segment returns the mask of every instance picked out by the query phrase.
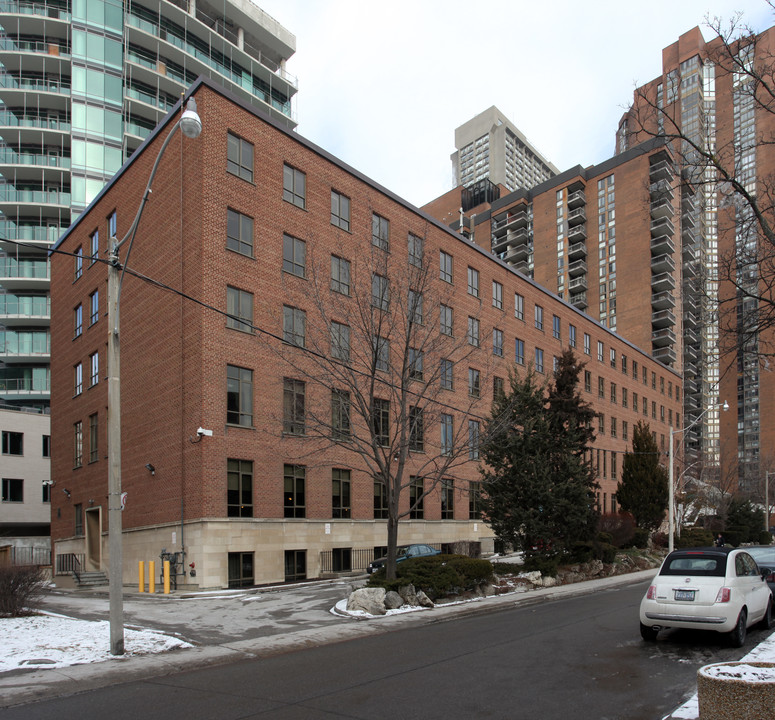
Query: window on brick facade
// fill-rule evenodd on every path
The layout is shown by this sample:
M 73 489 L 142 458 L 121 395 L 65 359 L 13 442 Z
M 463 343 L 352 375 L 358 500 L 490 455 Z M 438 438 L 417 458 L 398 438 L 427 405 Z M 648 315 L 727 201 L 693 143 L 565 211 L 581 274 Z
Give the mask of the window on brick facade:
M 73 425 L 74 437 L 74 443 L 73 466 L 74 468 L 78 468 L 82 467 L 83 461 L 83 425 L 82 421 L 78 421 Z
M 336 519 L 343 519 L 351 517 L 351 481 L 350 476 L 352 472 L 348 469 L 344 469 L 332 468 L 332 517 Z
M 305 209 L 306 205 L 306 177 L 305 173 L 287 164 L 284 164 L 283 173 L 283 200 L 295 205 L 300 208 Z
M 78 280 L 82 276 L 83 272 L 83 249 L 80 245 L 74 252 L 74 280 Z
M 440 307 L 440 332 L 445 335 L 449 336 L 453 336 L 453 311 L 452 307 L 442 304 Z
M 409 420 L 410 424 L 409 431 L 409 449 L 413 451 L 420 452 L 424 451 L 424 414 L 422 410 L 416 406 L 409 409 Z
M 447 519 L 450 520 L 454 519 L 454 480 L 451 478 L 443 478 L 441 485 L 441 520 Z
M 83 388 L 83 367 L 82 363 L 77 363 L 74 367 L 74 396 L 81 395 Z
M 378 445 L 385 447 L 389 446 L 390 442 L 390 400 L 375 398 L 372 401 L 372 426 L 374 437 Z
M 605 380 L 601 375 L 598 379 L 598 397 L 602 399 L 605 397 Z
M 306 277 L 306 242 L 284 233 L 283 240 L 283 271 L 302 278 Z
M 93 264 L 97 261 L 99 254 L 99 233 L 96 229 L 90 236 L 90 254 L 91 264 Z
M 481 375 L 479 370 L 474 368 L 469 368 L 468 372 L 469 384 L 469 395 L 476 397 L 480 397 L 481 387 Z
M 543 309 L 540 305 L 535 305 L 534 312 L 534 324 L 535 328 L 539 330 L 543 330 Z
M 482 483 L 474 480 L 469 483 L 469 519 L 474 520 L 480 520 L 482 512 Z
M 247 427 L 251 427 L 253 423 L 253 370 L 227 365 L 227 423 Z
M 524 365 L 525 361 L 525 349 L 524 340 L 515 337 L 515 363 L 520 365 Z
M 544 353 L 543 349 L 539 348 L 535 348 L 535 366 L 536 372 L 544 373 Z
M 253 247 L 253 219 L 228 207 L 227 212 L 227 248 L 231 250 L 250 257 L 254 256 Z
M 468 453 L 469 459 L 474 460 L 479 459 L 480 427 L 480 422 L 475 420 L 468 420 Z
M 377 247 L 385 251 L 389 251 L 389 221 L 385 218 L 373 212 L 372 217 L 372 244 Z
M 89 322 L 90 326 L 98 322 L 99 316 L 99 295 L 98 290 L 93 291 L 89 296 L 90 302 L 90 317 Z
M 493 355 L 500 357 L 504 356 L 503 355 L 503 331 L 499 329 L 495 328 L 493 331 Z
M 350 326 L 333 321 L 330 323 L 331 347 L 331 353 L 332 357 L 346 363 L 350 361 Z
M 305 412 L 306 386 L 305 382 L 296 379 L 288 378 L 284 378 L 283 383 L 283 432 L 292 435 L 305 435 Z
M 442 413 L 440 417 L 440 447 L 442 455 L 448 455 L 452 453 L 454 441 L 453 432 L 453 418 L 451 414 L 446 413 Z
M 350 415 L 350 396 L 348 391 L 333 389 L 331 393 L 332 421 L 331 420 L 332 432 L 332 437 L 336 440 L 349 440 L 351 436 Z
M 409 378 L 412 380 L 422 381 L 424 376 L 423 361 L 424 363 L 424 354 L 422 350 L 410 347 L 409 350 L 408 360 L 409 370 Z
M 451 360 L 447 359 L 441 359 L 440 378 L 440 385 L 442 389 L 449 390 L 453 390 L 453 364 Z
M 300 347 L 305 347 L 306 341 L 306 315 L 305 311 L 289 306 L 283 306 L 283 339 L 286 343 Z
M 586 392 L 591 392 L 591 371 L 584 370 L 584 388 Z
M 372 348 L 374 355 L 374 365 L 375 369 L 384 372 L 388 371 L 390 364 L 390 344 L 388 339 L 383 337 L 375 336 L 372 340 Z
M 377 480 L 373 485 L 373 494 L 374 498 L 373 503 L 373 513 L 374 519 L 388 519 L 388 513 L 387 490 L 385 483 Z
M 350 294 L 350 263 L 349 261 L 334 255 L 331 255 L 331 289 L 336 292 L 349 296 Z
M 253 517 L 253 495 L 252 491 L 253 477 L 253 461 L 234 459 L 227 459 L 227 517 Z
M 89 356 L 90 362 L 90 370 L 89 387 L 95 386 L 99 381 L 99 355 L 98 350 Z
M 389 309 L 390 296 L 388 279 L 384 276 L 374 273 L 372 275 L 372 306 L 385 311 Z
M 99 431 L 99 418 L 97 412 L 89 416 L 89 462 L 92 463 L 98 461 L 99 457 L 98 445 Z
M 451 284 L 453 281 L 453 256 L 443 251 L 440 251 L 440 279 Z
M 408 318 L 411 323 L 422 325 L 423 323 L 423 293 L 410 289 L 408 296 Z
M 524 297 L 516 292 L 514 297 L 515 313 L 515 317 L 520 320 L 524 320 Z
M 423 519 L 424 515 L 424 485 L 422 477 L 414 476 L 410 478 L 409 494 L 410 514 L 410 519 Z
M 558 340 L 561 339 L 561 321 L 559 316 L 553 315 L 553 337 Z
M 423 237 L 410 233 L 408 235 L 408 260 L 409 264 L 418 267 L 422 267 L 424 255 L 424 241 Z
M 478 318 L 469 317 L 468 320 L 467 341 L 471 346 L 479 347 L 480 343 L 479 330 L 480 324 Z
M 577 341 L 577 328 L 573 324 L 569 324 L 569 346 L 576 349 Z
M 249 292 L 233 287 L 227 286 L 227 312 L 226 327 L 249 333 L 253 333 L 253 294 Z
M 333 190 L 331 192 L 331 224 L 332 224 L 346 231 L 350 231 L 350 200 L 351 199 Z
M 469 266 L 467 272 L 467 292 L 475 297 L 479 297 L 479 271 Z
M 306 467 L 301 465 L 289 464 L 284 464 L 284 518 L 304 518 L 306 515 L 306 496 L 305 492 L 306 472 Z
M 496 281 L 492 281 L 492 306 L 498 309 L 503 309 L 503 285 Z
M 253 182 L 253 165 L 254 149 L 252 144 L 230 132 L 227 135 L 227 171 L 249 182 Z
M 74 308 L 74 338 L 78 337 L 82 334 L 83 330 L 83 308 L 81 304 L 80 304 Z
M 505 385 L 504 378 L 496 376 L 493 379 L 493 402 L 497 401 L 501 399 L 505 396 Z

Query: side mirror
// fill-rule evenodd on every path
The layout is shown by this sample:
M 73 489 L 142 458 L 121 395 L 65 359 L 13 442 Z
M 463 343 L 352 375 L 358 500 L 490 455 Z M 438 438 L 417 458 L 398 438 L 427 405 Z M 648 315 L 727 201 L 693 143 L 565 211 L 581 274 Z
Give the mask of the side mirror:
M 772 568 L 767 567 L 759 566 L 759 569 L 762 580 L 766 581 L 769 576 L 775 572 Z

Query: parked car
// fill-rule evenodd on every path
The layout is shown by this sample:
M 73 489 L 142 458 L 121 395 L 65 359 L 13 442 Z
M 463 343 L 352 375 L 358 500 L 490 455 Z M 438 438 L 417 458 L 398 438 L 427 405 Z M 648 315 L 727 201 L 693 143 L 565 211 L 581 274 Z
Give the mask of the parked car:
M 705 629 L 729 634 L 730 642 L 736 647 L 742 646 L 746 638 L 747 628 L 759 622 L 766 628 L 772 627 L 773 597 L 765 580 L 773 571 L 770 567 L 759 567 L 746 548 L 688 548 L 674 551 L 667 556 L 641 602 L 640 609 L 640 632 L 644 640 L 655 641 L 660 630 L 667 628 Z
M 397 555 L 396 562 L 399 563 L 410 558 L 432 556 L 440 554 L 442 552 L 426 544 L 410 544 L 412 545 L 400 546 L 397 549 Z M 382 557 L 372 561 L 367 568 L 367 572 L 371 574 L 384 567 L 387 561 L 387 557 Z
M 744 547 L 745 549 L 754 559 L 760 567 L 767 567 L 773 570 L 766 578 L 767 583 L 774 597 L 775 597 L 775 546 L 769 546 L 760 545 Z

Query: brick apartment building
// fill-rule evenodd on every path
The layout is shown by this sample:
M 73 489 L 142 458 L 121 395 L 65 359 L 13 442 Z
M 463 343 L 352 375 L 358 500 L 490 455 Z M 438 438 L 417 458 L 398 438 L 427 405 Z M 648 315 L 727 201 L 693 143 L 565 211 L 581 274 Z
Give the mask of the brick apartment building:
M 496 390 L 513 369 L 533 364 L 543 378 L 551 375 L 554 358 L 571 346 L 586 363 L 583 394 L 600 414 L 592 457 L 600 478 L 599 505 L 606 513 L 616 508 L 616 483 L 634 423 L 646 419 L 664 449 L 670 423 L 680 424 L 682 389 L 680 375 L 564 300 L 516 272 L 513 267 L 212 83 L 201 79 L 192 87 L 204 129 L 196 141 L 175 136 L 162 161 L 128 262 L 132 272 L 124 280 L 121 302 L 122 451 L 124 583 L 136 581 L 137 560 L 157 559 L 161 550 L 184 551 L 185 583 L 202 588 L 277 582 L 360 568 L 387 543 L 384 498 L 364 460 L 316 430 L 357 434 L 356 417 L 343 429 L 337 368 L 376 367 L 360 377 L 395 398 L 390 366 L 401 363 L 401 318 L 411 309 L 414 325 L 430 342 L 425 356 L 410 352 L 412 380 L 436 386 L 420 438 L 392 438 L 397 404 L 384 403 L 385 463 L 401 460 L 420 483 L 402 493 L 402 511 L 424 491 L 429 492 L 400 525 L 399 543 L 477 541 L 492 548 L 492 531 L 478 518 L 476 441 Z M 107 521 L 106 254 L 109 236 L 123 237 L 133 220 L 158 150 L 176 117 L 172 112 L 60 240 L 52 257 L 52 394 L 53 450 L 52 541 L 57 557 L 75 554 L 87 568 L 107 568 Z M 445 454 L 445 444 L 460 439 L 468 450 L 437 486 L 423 485 L 424 464 Z M 363 318 L 387 323 L 369 338 L 359 331 Z M 212 437 L 197 436 L 199 426 L 213 431 Z M 411 283 L 423 277 L 422 295 Z

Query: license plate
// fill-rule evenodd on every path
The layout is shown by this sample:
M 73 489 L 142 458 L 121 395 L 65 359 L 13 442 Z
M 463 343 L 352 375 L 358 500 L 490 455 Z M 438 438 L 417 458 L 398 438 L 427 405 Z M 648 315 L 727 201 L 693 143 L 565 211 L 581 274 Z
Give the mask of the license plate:
M 674 599 L 677 601 L 693 601 L 695 597 L 695 590 L 680 590 L 676 589 L 674 592 Z

